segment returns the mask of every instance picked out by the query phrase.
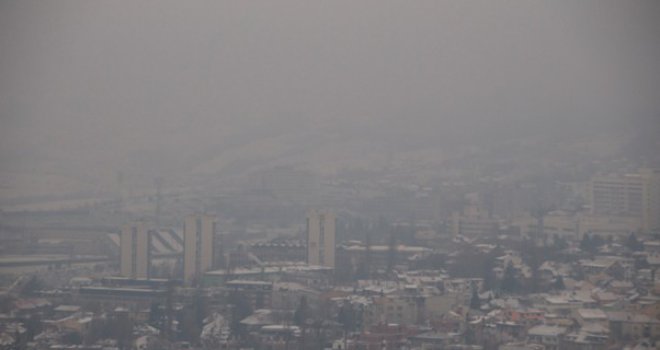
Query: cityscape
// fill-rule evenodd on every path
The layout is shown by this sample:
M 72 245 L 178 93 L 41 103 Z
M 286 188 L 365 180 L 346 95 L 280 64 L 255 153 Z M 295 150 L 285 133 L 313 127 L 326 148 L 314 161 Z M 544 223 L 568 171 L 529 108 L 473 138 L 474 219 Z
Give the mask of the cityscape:
M 586 0 L 582 2 L 442 1 L 269 2 L 83 1 L 39 2 L 29 0 L 0 3 L 0 57 L 0 292 L 0 350 L 605 350 L 660 349 L 660 37 L 660 1 Z

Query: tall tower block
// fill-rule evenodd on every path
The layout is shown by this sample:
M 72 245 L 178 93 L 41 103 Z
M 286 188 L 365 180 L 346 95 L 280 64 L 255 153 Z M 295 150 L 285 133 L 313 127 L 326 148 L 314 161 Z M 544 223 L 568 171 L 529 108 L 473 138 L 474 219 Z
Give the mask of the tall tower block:
M 316 265 L 335 268 L 335 230 L 336 218 L 334 214 L 329 212 L 318 212 L 312 209 L 307 216 L 307 228 L 306 232 L 307 254 L 307 263 L 311 265 Z
M 150 252 L 150 235 L 148 230 L 146 224 L 141 222 L 124 225 L 121 232 L 120 245 L 121 254 L 120 255 L 120 272 L 123 277 L 132 278 L 149 278 Z
M 194 214 L 186 217 L 184 223 L 184 282 L 189 285 L 198 282 L 204 273 L 213 267 L 214 242 L 216 222 L 214 217 L 207 215 Z
M 641 231 L 652 232 L 660 231 L 660 169 L 642 168 L 638 173 L 619 175 L 596 176 L 591 179 L 591 202 L 593 214 L 612 216 L 626 216 L 638 219 Z

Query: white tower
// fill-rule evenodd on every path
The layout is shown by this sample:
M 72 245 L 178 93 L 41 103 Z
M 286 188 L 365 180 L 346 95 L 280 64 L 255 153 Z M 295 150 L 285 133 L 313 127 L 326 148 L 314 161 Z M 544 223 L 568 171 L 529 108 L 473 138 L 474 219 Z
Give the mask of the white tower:
M 336 219 L 334 214 L 330 212 L 318 212 L 312 209 L 307 216 L 307 228 L 306 232 L 307 250 L 307 263 L 311 265 L 315 265 L 335 268 L 335 229 Z

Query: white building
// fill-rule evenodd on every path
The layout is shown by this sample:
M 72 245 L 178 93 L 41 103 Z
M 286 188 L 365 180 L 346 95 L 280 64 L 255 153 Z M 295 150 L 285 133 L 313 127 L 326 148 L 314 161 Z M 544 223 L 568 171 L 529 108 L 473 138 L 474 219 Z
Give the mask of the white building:
M 335 268 L 335 232 L 336 218 L 334 214 L 329 212 L 318 212 L 313 210 L 308 213 L 307 218 L 306 242 L 307 248 L 307 263 L 311 265 L 315 265 Z

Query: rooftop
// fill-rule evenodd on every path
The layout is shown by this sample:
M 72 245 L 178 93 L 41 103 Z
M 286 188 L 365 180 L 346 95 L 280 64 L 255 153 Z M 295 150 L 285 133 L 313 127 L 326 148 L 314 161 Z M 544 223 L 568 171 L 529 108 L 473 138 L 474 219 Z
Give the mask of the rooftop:
M 557 336 L 561 335 L 565 333 L 567 329 L 563 327 L 544 325 L 540 325 L 531 328 L 527 333 L 531 336 Z
M 584 319 L 607 319 L 607 316 L 604 311 L 603 311 L 599 309 L 590 309 L 582 308 L 577 311 L 578 315 Z

